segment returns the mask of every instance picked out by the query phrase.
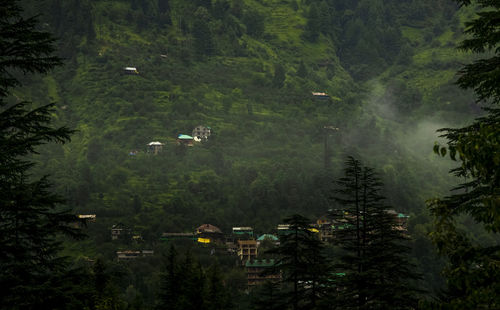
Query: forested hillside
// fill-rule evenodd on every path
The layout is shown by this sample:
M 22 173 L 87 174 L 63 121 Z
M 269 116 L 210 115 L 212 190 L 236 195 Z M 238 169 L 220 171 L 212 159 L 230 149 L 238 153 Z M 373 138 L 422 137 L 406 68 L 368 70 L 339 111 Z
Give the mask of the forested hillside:
M 461 90 L 453 84 L 461 64 L 473 58 L 456 50 L 457 42 L 463 38 L 463 21 L 474 14 L 468 8 L 460 9 L 454 2 L 446 0 L 140 0 L 27 0 L 22 2 L 27 16 L 41 14 L 41 28 L 57 35 L 59 52 L 66 64 L 45 76 L 25 77 L 25 86 L 14 91 L 15 97 L 32 101 L 34 105 L 56 102 L 55 121 L 76 130 L 69 144 L 46 146 L 34 159 L 39 163 L 37 174 L 50 174 L 55 184 L 55 191 L 63 195 L 77 214 L 97 214 L 97 221 L 88 226 L 89 239 L 69 245 L 68 255 L 114 259 L 116 248 L 111 242 L 109 230 L 113 224 L 123 223 L 141 235 L 148 247 L 156 247 L 162 232 L 189 232 L 203 223 L 211 223 L 228 232 L 232 226 L 251 226 L 261 233 L 271 231 L 287 214 L 300 213 L 315 219 L 338 205 L 332 198 L 333 181 L 340 175 L 347 155 L 357 156 L 382 173 L 388 203 L 397 210 L 410 215 L 409 229 L 414 239 L 414 253 L 430 287 L 437 284 L 437 266 L 427 236 L 431 221 L 425 209 L 425 200 L 446 193 L 455 181 L 447 175 L 452 164 L 432 154 L 437 128 L 460 126 L 481 113 L 472 93 Z M 206 141 L 197 142 L 191 147 L 176 143 L 179 134 L 191 135 L 194 128 L 200 125 L 211 127 L 211 134 Z M 147 143 L 161 141 L 164 145 L 158 155 L 148 152 Z M 316 98 L 311 92 L 325 92 L 329 98 Z M 138 74 L 126 74 L 124 67 L 135 67 Z

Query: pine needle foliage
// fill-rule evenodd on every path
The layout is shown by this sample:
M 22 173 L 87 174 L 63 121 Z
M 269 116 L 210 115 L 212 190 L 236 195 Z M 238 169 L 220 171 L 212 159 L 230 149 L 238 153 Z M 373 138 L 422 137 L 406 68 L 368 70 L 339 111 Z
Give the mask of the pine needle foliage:
M 442 199 L 433 199 L 429 201 L 429 208 L 435 219 L 435 229 L 431 236 L 440 254 L 448 258 L 448 264 L 444 271 L 448 285 L 439 302 L 433 303 L 430 307 L 441 309 L 496 309 L 500 307 L 500 299 L 497 293 L 500 289 L 500 244 L 497 239 L 500 228 L 499 202 L 500 198 L 500 110 L 497 106 L 500 102 L 500 53 L 498 30 L 500 26 L 500 0 L 456 0 L 460 5 L 467 6 L 475 5 L 478 11 L 476 17 L 465 24 L 465 32 L 471 36 L 459 45 L 459 49 L 480 54 L 494 56 L 479 59 L 461 68 L 457 84 L 464 89 L 473 89 L 478 100 L 489 105 L 484 116 L 475 120 L 471 125 L 461 128 L 444 128 L 440 130 L 448 141 L 446 146 L 435 145 L 434 151 L 442 156 L 449 154 L 450 158 L 460 163 L 459 167 L 450 171 L 458 177 L 464 178 L 465 182 L 455 188 L 453 194 Z M 490 234 L 494 241 L 487 244 L 480 244 L 471 240 L 467 233 L 458 228 L 457 220 L 464 217 L 469 217 L 483 229 L 486 234 Z
M 281 300 L 285 308 L 294 310 L 301 309 L 315 309 L 319 304 L 321 299 L 325 298 L 328 293 L 328 280 L 330 276 L 330 266 L 329 261 L 324 252 L 324 246 L 316 234 L 312 229 L 309 219 L 297 214 L 285 218 L 284 222 L 289 225 L 288 231 L 280 236 L 280 246 L 268 252 L 277 256 L 276 267 L 282 272 L 283 278 L 283 288 L 281 292 Z
M 389 207 L 384 204 L 384 198 L 380 193 L 383 185 L 377 175 L 372 168 L 364 167 L 361 162 L 350 156 L 345 164 L 344 175 L 337 183 L 338 187 L 335 191 L 335 200 L 342 208 L 331 211 L 331 215 L 335 228 L 335 236 L 334 243 L 341 251 L 339 259 L 335 266 L 338 277 L 338 292 L 335 304 L 342 305 L 342 309 L 413 309 L 418 303 L 418 290 L 411 285 L 420 277 L 413 271 L 414 267 L 409 258 L 410 248 L 408 244 L 408 238 L 395 221 L 393 215 L 388 212 Z
M 67 297 L 62 286 L 68 285 L 64 280 L 67 265 L 65 259 L 57 255 L 62 245 L 55 239 L 60 233 L 81 238 L 80 231 L 69 224 L 79 222 L 76 217 L 60 207 L 63 202 L 61 198 L 50 191 L 51 185 L 46 176 L 36 180 L 30 179 L 30 170 L 34 164 L 28 157 L 36 153 L 36 147 L 47 142 L 67 142 L 72 131 L 64 127 L 58 128 L 51 127 L 52 104 L 33 109 L 28 109 L 28 103 L 23 101 L 12 104 L 7 99 L 12 87 L 21 85 L 20 80 L 15 75 L 19 73 L 45 73 L 62 62 L 59 58 L 51 55 L 54 51 L 53 40 L 49 33 L 36 31 L 37 18 L 23 18 L 17 1 L 2 0 L 0 7 L 0 145 L 2 149 L 0 156 L 0 246 L 2 250 L 0 254 L 0 288 L 0 308 L 17 309 L 58 309 L 66 307 Z

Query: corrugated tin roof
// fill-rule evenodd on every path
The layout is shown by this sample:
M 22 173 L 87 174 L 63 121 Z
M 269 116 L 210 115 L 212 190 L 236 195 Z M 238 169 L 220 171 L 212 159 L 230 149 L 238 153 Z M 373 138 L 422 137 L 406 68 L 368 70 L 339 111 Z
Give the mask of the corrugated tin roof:
M 273 259 L 264 259 L 262 260 L 247 260 L 245 264 L 245 267 L 270 267 L 274 266 L 275 262 L 275 260 Z
M 278 241 L 279 239 L 279 238 L 271 234 L 265 234 L 261 235 L 257 240 L 260 241 L 262 241 L 266 239 L 270 239 L 274 241 Z
M 193 139 L 193 137 L 188 135 L 183 134 L 179 134 L 178 137 L 178 139 L 182 139 L 191 140 Z

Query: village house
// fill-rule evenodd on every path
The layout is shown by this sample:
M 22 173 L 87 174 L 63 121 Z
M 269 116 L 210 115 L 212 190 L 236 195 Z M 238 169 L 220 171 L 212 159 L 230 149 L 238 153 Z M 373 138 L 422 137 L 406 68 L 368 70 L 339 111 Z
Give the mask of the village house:
M 196 127 L 195 127 L 192 132 L 192 137 L 193 137 L 195 141 L 200 142 L 198 141 L 203 141 L 207 140 L 211 133 L 211 128 L 200 125 Z
M 111 239 L 114 240 L 119 240 L 117 239 L 123 240 L 127 240 L 131 238 L 131 229 L 120 223 L 112 226 L 111 231 Z
M 402 231 L 406 231 L 407 229 L 407 224 L 409 217 L 409 216 L 402 213 L 399 213 L 394 210 L 386 210 L 386 213 L 392 216 L 396 224 L 395 229 Z
M 246 240 L 253 239 L 254 234 L 253 229 L 252 227 L 233 227 L 232 229 L 232 233 L 236 240 L 240 239 L 242 240 Z
M 275 245 L 279 245 L 280 243 L 279 239 L 277 236 L 270 234 L 263 234 L 257 238 L 257 246 L 260 247 L 261 243 L 263 243 L 265 241 L 269 241 Z
M 217 227 L 213 225 L 209 224 L 203 224 L 196 229 L 197 239 L 198 237 L 198 242 L 203 243 L 223 242 L 224 240 L 224 235 L 221 230 Z
M 329 217 L 325 215 L 317 219 L 315 227 L 317 228 L 319 232 L 319 236 L 320 240 L 324 242 L 328 242 L 332 240 L 334 236 L 333 234 L 332 221 L 328 218 Z
M 139 73 L 136 67 L 124 67 L 123 69 L 123 73 L 129 75 L 139 75 Z
M 192 136 L 187 135 L 183 134 L 179 134 L 177 138 L 177 144 L 182 145 L 189 146 L 193 146 L 194 142 L 194 140 Z
M 312 92 L 312 94 L 313 98 L 322 99 L 329 99 L 330 96 L 324 92 Z
M 140 250 L 142 251 L 136 250 L 125 250 L 123 251 L 117 251 L 116 253 L 118 262 L 119 261 L 128 261 L 136 259 L 140 257 L 153 256 L 155 251 L 151 250 Z
M 96 220 L 96 215 L 94 214 L 88 214 L 84 215 L 78 215 L 78 218 L 81 219 L 85 220 L 87 222 L 95 222 Z
M 156 155 L 161 152 L 164 145 L 164 144 L 158 141 L 152 141 L 154 142 L 150 142 L 147 146 L 147 152 L 152 154 Z
M 256 258 L 258 253 L 257 246 L 257 241 L 255 240 L 238 240 L 237 245 L 238 243 L 238 255 L 241 261 L 243 262 L 251 259 L 255 259 Z
M 272 269 L 275 264 L 275 259 L 266 259 L 258 260 L 246 260 L 245 267 L 247 275 L 247 285 L 250 287 L 264 283 L 266 281 L 275 281 L 277 282 L 281 280 L 281 272 Z

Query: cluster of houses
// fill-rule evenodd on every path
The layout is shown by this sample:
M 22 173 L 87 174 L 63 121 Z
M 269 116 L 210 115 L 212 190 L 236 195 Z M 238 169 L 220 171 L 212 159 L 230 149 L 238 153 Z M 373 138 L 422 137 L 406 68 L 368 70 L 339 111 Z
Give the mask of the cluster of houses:
M 273 233 L 266 233 L 257 235 L 252 227 L 232 227 L 231 233 L 223 233 L 221 229 L 211 224 L 202 224 L 192 232 L 166 232 L 161 235 L 160 241 L 168 242 L 184 240 L 212 247 L 212 254 L 217 251 L 224 254 L 237 256 L 240 266 L 244 267 L 247 275 L 247 283 L 250 288 L 267 280 L 281 280 L 281 274 L 275 267 L 275 259 L 264 259 L 259 257 L 259 249 L 264 244 L 277 246 L 281 243 L 279 237 L 290 233 L 290 224 L 279 224 Z M 335 237 L 335 230 L 345 229 L 350 215 L 346 211 L 342 219 L 333 221 L 327 216 L 320 217 L 311 226 L 310 231 L 317 234 L 318 238 L 324 242 L 331 242 Z M 142 236 L 133 234 L 130 228 L 122 224 L 116 224 L 111 227 L 111 240 L 119 240 L 134 241 L 138 244 L 142 243 Z M 117 261 L 128 261 L 154 255 L 154 251 L 149 249 L 141 250 L 122 250 L 116 252 Z M 385 211 L 394 218 L 396 224 L 394 229 L 406 231 L 409 216 L 392 210 Z M 91 221 L 96 221 L 96 214 L 80 215 L 77 217 Z
M 190 146 L 188 147 L 194 146 L 194 142 L 202 142 L 207 141 L 210 136 L 212 132 L 211 127 L 199 125 L 193 129 L 191 135 L 183 134 L 178 134 L 175 142 L 179 145 Z M 166 143 L 158 141 L 153 141 L 147 144 L 147 153 L 155 155 L 161 153 Z M 129 156 L 135 156 L 140 152 L 137 150 L 133 150 L 129 152 Z
M 259 249 L 264 242 L 268 242 L 277 246 L 280 242 L 279 236 L 290 233 L 290 225 L 284 224 L 279 224 L 273 234 L 268 233 L 257 236 L 252 227 L 233 227 L 231 233 L 225 234 L 217 227 L 211 224 L 203 224 L 196 229 L 196 231 L 187 233 L 163 233 L 159 240 L 167 242 L 177 240 L 190 240 L 205 245 L 212 244 L 213 248 L 222 250 L 229 254 L 237 255 L 241 266 L 245 268 L 247 276 L 247 283 L 249 287 L 259 284 L 267 280 L 279 280 L 281 275 L 274 267 L 275 260 L 271 259 L 259 259 Z M 325 242 L 329 242 L 335 238 L 335 231 L 341 229 L 345 229 L 347 224 L 347 219 L 350 215 L 346 213 L 344 219 L 333 221 L 326 216 L 318 218 L 315 223 L 311 224 L 311 231 L 317 234 L 319 239 Z M 409 216 L 392 210 L 386 212 L 394 217 L 396 224 L 394 229 L 405 231 L 407 227 L 407 223 Z
M 264 242 L 278 246 L 280 242 L 279 237 L 290 232 L 290 226 L 286 224 L 279 224 L 273 234 L 267 233 L 257 236 L 252 227 L 233 227 L 231 233 L 225 234 L 217 227 L 211 224 L 203 224 L 193 232 L 180 233 L 176 232 L 166 232 L 161 235 L 160 240 L 166 242 L 181 240 L 188 240 L 203 245 L 212 247 L 213 251 L 221 251 L 226 254 L 238 256 L 239 264 L 245 268 L 247 276 L 247 283 L 250 288 L 267 280 L 281 280 L 281 274 L 275 270 L 275 259 L 265 259 L 259 258 L 259 249 Z M 335 230 L 344 229 L 347 224 L 347 219 L 350 215 L 346 212 L 344 219 L 333 221 L 326 216 L 318 218 L 315 223 L 311 225 L 311 231 L 318 234 L 318 238 L 324 242 L 328 242 L 335 238 Z M 120 223 L 111 226 L 111 240 L 135 241 L 138 245 L 143 240 L 140 235 L 133 234 L 132 229 Z M 154 251 L 149 249 L 127 250 L 116 251 L 117 261 L 128 261 L 154 255 Z M 407 223 L 409 216 L 392 210 L 386 212 L 394 217 L 396 224 L 395 229 L 403 231 L 407 230 Z M 87 214 L 78 216 L 78 218 L 91 222 L 96 222 L 96 214 Z

